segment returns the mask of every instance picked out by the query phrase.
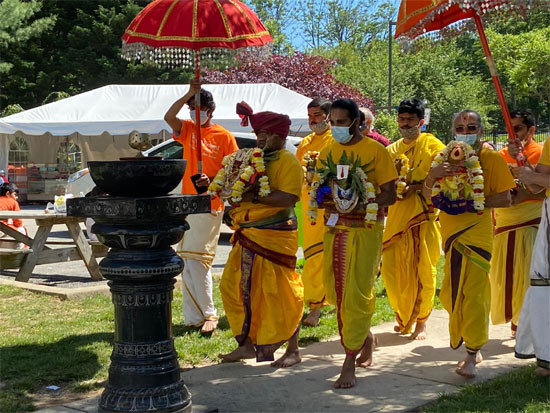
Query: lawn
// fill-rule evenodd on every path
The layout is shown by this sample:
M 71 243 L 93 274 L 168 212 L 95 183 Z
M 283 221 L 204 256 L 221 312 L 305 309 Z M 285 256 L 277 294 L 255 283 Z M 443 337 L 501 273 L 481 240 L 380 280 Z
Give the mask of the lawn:
M 110 297 L 98 295 L 76 300 L 61 300 L 56 297 L 36 294 L 14 287 L 0 286 L 0 323 L 3 333 L 0 338 L 0 412 L 33 411 L 38 401 L 44 398 L 46 385 L 55 385 L 70 393 L 87 393 L 102 390 L 107 376 L 114 327 L 113 308 Z M 181 366 L 185 368 L 216 363 L 218 353 L 232 350 L 236 345 L 223 311 L 219 289 L 215 288 L 214 298 L 220 313 L 220 327 L 212 337 L 204 337 L 195 328 L 188 328 L 183 325 L 181 291 L 174 291 L 173 316 L 175 344 Z M 332 308 L 325 308 L 319 326 L 315 328 L 303 327 L 300 332 L 300 345 L 305 346 L 312 343 L 329 339 L 337 334 L 336 314 Z M 377 301 L 373 325 L 394 319 L 387 299 L 382 281 L 378 279 L 376 289 Z M 541 389 L 529 380 L 532 371 L 523 369 L 521 375 L 509 377 L 509 385 L 518 389 L 527 381 L 536 394 L 541 394 Z M 462 404 L 451 396 L 442 396 L 441 407 L 427 407 L 428 411 L 455 411 Z M 476 387 L 466 386 L 464 391 L 477 401 L 482 411 L 493 405 L 489 400 L 483 405 L 483 391 L 477 392 Z M 523 404 L 520 392 L 518 405 L 527 406 L 527 401 Z M 441 284 L 441 263 L 440 261 L 438 286 Z M 534 405 L 550 409 L 547 403 Z M 509 395 L 505 387 L 499 391 Z M 441 308 L 437 297 L 436 307 Z

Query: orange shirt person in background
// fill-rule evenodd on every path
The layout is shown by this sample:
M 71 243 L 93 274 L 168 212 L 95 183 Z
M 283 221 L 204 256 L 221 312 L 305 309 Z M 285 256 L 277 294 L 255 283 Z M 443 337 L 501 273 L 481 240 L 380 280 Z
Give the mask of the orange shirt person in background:
M 21 211 L 17 200 L 18 198 L 19 190 L 15 184 L 11 183 L 5 183 L 0 186 L 0 211 Z M 1 222 L 11 228 L 23 234 L 27 235 L 27 230 L 23 225 L 23 221 L 20 219 L 11 219 L 7 220 L 2 220 Z M 26 247 L 21 243 L 16 246 L 17 249 L 22 249 Z M 0 232 L 0 239 L 6 236 L 1 230 Z M 0 246 L 2 246 L 2 241 L 0 241 Z
M 200 80 L 192 79 L 188 92 L 171 106 L 163 117 L 173 130 L 173 138 L 182 144 L 184 151 L 183 156 L 187 163 L 186 169 L 182 182 L 182 194 L 197 194 L 196 187 L 207 187 L 222 165 L 223 158 L 238 149 L 234 136 L 224 128 L 212 122 L 212 115 L 215 109 L 215 104 L 212 94 L 201 88 Z M 210 333 L 217 327 L 218 319 L 212 296 L 212 280 L 211 267 L 216 251 L 223 215 L 224 203 L 217 198 L 212 201 L 212 213 L 189 215 L 186 219 L 190 226 L 177 248 L 178 255 L 184 260 L 183 283 L 183 312 L 185 325 L 201 327 L 201 332 Z M 193 184 L 191 177 L 198 173 L 198 159 L 197 154 L 198 140 L 194 133 L 196 120 L 201 124 L 201 144 L 203 167 L 203 173 Z M 178 119 L 177 115 L 185 104 L 189 105 L 191 121 Z M 200 119 L 195 119 L 195 94 L 200 91 Z

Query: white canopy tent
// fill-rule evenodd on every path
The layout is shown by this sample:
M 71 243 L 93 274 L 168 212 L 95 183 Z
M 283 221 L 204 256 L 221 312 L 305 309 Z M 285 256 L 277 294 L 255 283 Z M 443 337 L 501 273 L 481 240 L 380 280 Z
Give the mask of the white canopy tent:
M 127 146 L 127 135 L 134 130 L 144 133 L 152 134 L 169 133 L 170 129 L 163 118 L 165 113 L 172 104 L 187 92 L 189 85 L 109 85 L 6 117 L 0 119 L 0 169 L 7 169 L 9 144 L 17 136 L 25 139 L 29 146 L 29 160 L 38 163 L 54 163 L 60 142 L 72 142 L 78 144 L 82 152 L 82 161 L 117 159 L 121 156 L 133 156 L 136 152 Z M 236 102 L 245 101 L 257 112 L 268 110 L 289 115 L 292 121 L 291 129 L 293 133 L 308 131 L 307 108 L 310 99 L 274 83 L 263 84 L 229 84 L 203 85 L 204 88 L 212 92 L 216 106 L 214 121 L 233 132 L 251 132 L 251 127 L 244 128 L 240 126 L 240 119 L 235 112 Z M 189 120 L 189 110 L 185 107 L 179 112 L 179 117 Z

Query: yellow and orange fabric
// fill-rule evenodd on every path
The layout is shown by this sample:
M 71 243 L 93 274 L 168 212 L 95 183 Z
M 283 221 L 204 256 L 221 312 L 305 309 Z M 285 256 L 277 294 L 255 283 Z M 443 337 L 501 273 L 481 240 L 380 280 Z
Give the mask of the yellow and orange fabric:
M 273 360 L 273 352 L 296 333 L 303 313 L 303 286 L 299 275 L 295 270 L 298 236 L 296 219 L 291 208 L 271 207 L 266 205 L 244 202 L 230 211 L 231 225 L 235 232 L 232 238 L 233 247 L 226 263 L 220 286 L 224 308 L 232 331 L 239 344 L 243 344 L 248 337 L 256 347 L 257 361 Z M 302 176 L 301 166 L 293 154 L 285 150 L 281 150 L 279 159 L 267 162 L 266 168 L 272 191 L 278 190 L 299 196 L 301 188 Z

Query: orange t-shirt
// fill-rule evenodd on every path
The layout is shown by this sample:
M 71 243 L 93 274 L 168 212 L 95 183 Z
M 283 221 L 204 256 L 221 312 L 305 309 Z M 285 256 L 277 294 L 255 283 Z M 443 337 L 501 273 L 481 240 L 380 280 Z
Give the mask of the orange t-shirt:
M 543 145 L 533 140 L 524 148 L 524 154 L 531 165 L 536 166 L 542 154 Z M 508 151 L 507 146 L 498 152 L 503 156 L 509 167 L 513 170 L 518 167 L 516 159 L 511 156 Z M 527 202 L 540 202 L 540 200 L 527 200 Z
M 203 168 L 203 172 L 212 179 L 222 167 L 222 161 L 225 156 L 235 152 L 238 148 L 235 138 L 231 133 L 221 126 L 213 123 L 211 127 L 201 128 L 201 141 Z M 184 176 L 182 182 L 182 194 L 197 194 L 190 177 L 198 173 L 197 145 L 194 131 L 195 127 L 194 122 L 187 120 L 182 120 L 181 133 L 177 136 L 173 134 L 174 140 L 180 142 L 184 148 L 183 159 L 187 160 L 187 164 Z M 224 210 L 224 203 L 217 197 L 212 200 L 211 205 L 212 210 Z
M 0 196 L 0 211 L 20 211 L 19 203 L 14 199 L 10 197 L 6 196 Z M 9 224 L 7 220 L 2 220 L 2 223 L 7 225 L 13 229 L 17 229 L 19 227 L 23 226 L 23 221 L 20 219 L 12 219 L 13 224 Z

